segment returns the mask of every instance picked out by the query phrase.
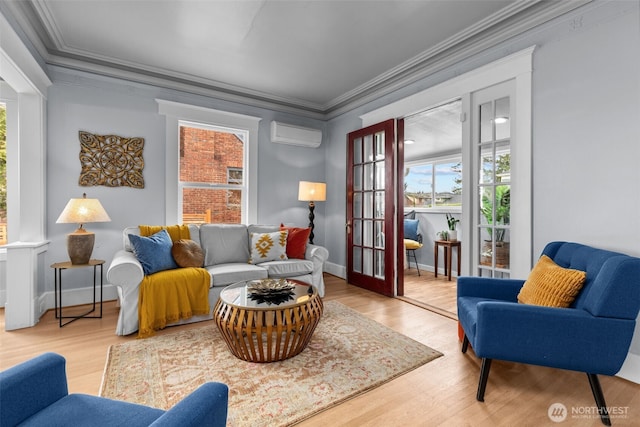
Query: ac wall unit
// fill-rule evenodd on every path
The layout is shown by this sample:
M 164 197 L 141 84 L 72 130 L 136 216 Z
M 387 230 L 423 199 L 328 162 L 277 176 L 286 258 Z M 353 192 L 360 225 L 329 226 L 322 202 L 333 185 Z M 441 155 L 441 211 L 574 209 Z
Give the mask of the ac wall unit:
M 316 148 L 320 146 L 322 139 L 322 131 L 320 130 L 285 124 L 280 122 L 272 121 L 271 124 L 271 141 L 274 143 L 278 143 L 305 147 Z

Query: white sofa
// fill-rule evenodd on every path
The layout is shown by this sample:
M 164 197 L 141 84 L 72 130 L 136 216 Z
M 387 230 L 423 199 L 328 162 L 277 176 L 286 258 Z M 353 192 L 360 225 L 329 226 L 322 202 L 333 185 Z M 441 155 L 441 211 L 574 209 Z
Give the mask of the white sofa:
M 317 289 L 320 296 L 324 296 L 323 266 L 328 257 L 328 251 L 322 246 L 307 244 L 305 259 L 292 259 L 254 264 L 247 263 L 250 257 L 250 233 L 261 233 L 279 231 L 279 226 L 228 224 L 204 224 L 200 226 L 189 225 L 191 239 L 199 243 L 205 254 L 204 268 L 208 270 L 211 276 L 211 285 L 209 293 L 210 306 L 212 311 L 223 287 L 239 281 L 269 278 L 290 278 L 314 285 Z M 120 309 L 116 330 L 116 335 L 128 335 L 138 331 L 138 298 L 139 286 L 144 276 L 143 269 L 133 252 L 129 239 L 129 234 L 139 234 L 139 227 L 126 227 L 123 232 L 123 249 L 116 252 L 106 274 L 108 282 L 117 287 Z M 189 323 L 211 318 L 210 316 L 196 316 L 176 323 Z

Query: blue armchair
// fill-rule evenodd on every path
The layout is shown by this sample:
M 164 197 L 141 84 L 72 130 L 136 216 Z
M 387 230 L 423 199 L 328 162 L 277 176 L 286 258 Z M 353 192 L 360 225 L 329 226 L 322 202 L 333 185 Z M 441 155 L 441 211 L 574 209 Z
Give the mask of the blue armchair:
M 483 402 L 492 359 L 502 360 L 586 372 L 603 423 L 610 426 L 610 419 L 597 375 L 614 375 L 619 371 L 627 355 L 634 331 L 640 306 L 640 259 L 575 243 L 551 242 L 542 251 L 560 267 L 586 271 L 586 280 L 582 289 L 569 308 L 561 308 L 522 304 L 518 303 L 517 296 L 525 280 L 470 277 L 458 278 L 457 304 L 459 321 L 464 331 L 462 353 L 466 352 L 470 343 L 477 357 L 483 358 L 476 399 Z
M 52 353 L 46 353 L 8 369 L 0 373 L 0 426 L 7 427 L 18 425 L 51 427 L 56 426 L 125 426 L 129 427 L 140 426 L 201 426 L 222 427 L 226 425 L 228 401 L 228 389 L 225 384 L 212 382 L 204 384 L 168 411 L 131 403 L 82 394 L 68 394 L 65 365 L 66 361 L 62 356 Z

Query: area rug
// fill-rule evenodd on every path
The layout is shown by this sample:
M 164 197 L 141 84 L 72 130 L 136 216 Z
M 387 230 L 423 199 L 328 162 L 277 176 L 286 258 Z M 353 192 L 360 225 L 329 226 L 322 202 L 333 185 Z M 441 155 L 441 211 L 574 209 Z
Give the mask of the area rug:
M 230 353 L 215 324 L 110 346 L 101 389 L 101 396 L 133 402 L 164 409 L 170 408 L 201 384 L 208 381 L 217 381 L 229 385 L 228 426 L 285 426 L 295 424 L 313 415 L 389 381 L 442 355 L 437 351 L 390 329 L 337 302 L 330 301 L 325 303 L 323 316 L 307 348 L 300 354 L 284 361 L 271 363 L 250 363 L 236 358 Z

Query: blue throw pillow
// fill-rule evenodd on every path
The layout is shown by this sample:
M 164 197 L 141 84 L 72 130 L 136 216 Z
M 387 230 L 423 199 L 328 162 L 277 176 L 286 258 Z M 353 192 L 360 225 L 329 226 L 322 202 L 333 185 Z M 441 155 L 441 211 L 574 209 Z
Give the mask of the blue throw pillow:
M 133 247 L 135 256 L 141 264 L 145 275 L 149 275 L 164 270 L 174 269 L 178 267 L 171 253 L 173 243 L 170 236 L 166 230 L 161 231 L 148 237 L 144 237 L 132 234 L 129 234 L 129 239 Z
M 404 219 L 404 238 L 412 240 L 418 240 L 418 232 L 419 220 L 413 219 Z

